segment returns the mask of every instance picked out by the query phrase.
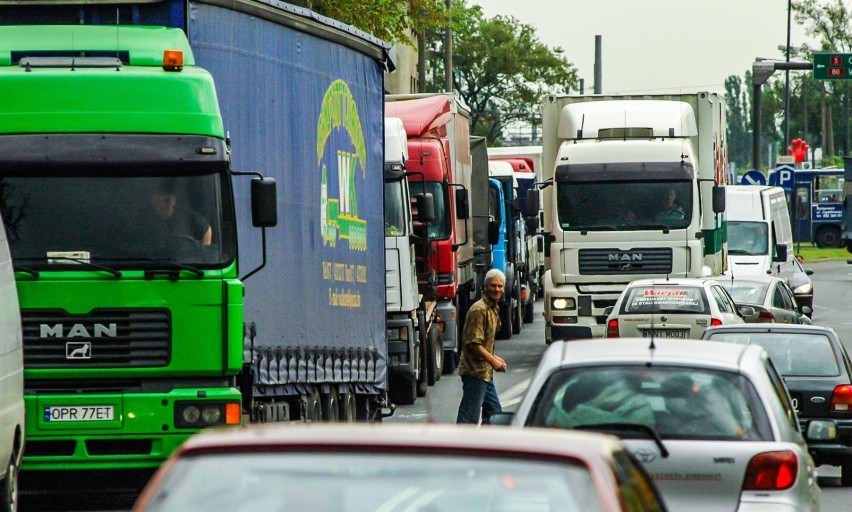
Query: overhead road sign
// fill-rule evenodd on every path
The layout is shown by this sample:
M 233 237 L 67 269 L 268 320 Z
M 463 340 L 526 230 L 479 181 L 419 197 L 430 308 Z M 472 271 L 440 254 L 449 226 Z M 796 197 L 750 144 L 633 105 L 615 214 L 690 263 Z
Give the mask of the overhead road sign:
M 816 80 L 848 80 L 852 79 L 852 53 L 819 52 L 813 54 L 813 78 Z
M 747 172 L 741 177 L 740 184 L 743 185 L 766 185 L 767 181 L 766 177 L 761 171 L 752 169 Z

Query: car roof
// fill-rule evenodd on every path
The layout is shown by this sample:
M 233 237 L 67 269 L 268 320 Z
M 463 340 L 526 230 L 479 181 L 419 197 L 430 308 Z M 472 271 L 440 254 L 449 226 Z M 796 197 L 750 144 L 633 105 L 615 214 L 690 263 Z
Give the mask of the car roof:
M 341 424 L 337 425 L 293 423 L 276 423 L 274 424 L 251 425 L 237 429 L 209 429 L 193 436 L 180 447 L 177 456 L 189 456 L 207 453 L 271 450 L 288 450 L 342 448 L 370 448 L 377 450 L 384 448 L 397 451 L 413 450 L 424 454 L 427 450 L 515 455 L 559 457 L 568 457 L 583 461 L 590 466 L 595 466 L 596 461 L 609 460 L 613 452 L 623 450 L 622 445 L 616 437 L 586 432 L 570 432 L 570 435 L 545 429 L 523 431 L 505 428 L 480 428 L 470 425 L 424 424 Z
M 773 323 L 746 323 L 742 324 L 733 324 L 714 326 L 708 327 L 705 332 L 705 337 L 715 332 L 726 332 L 730 331 L 743 332 L 773 332 L 794 333 L 798 332 L 805 333 L 817 333 L 837 337 L 837 333 L 833 328 L 819 325 L 799 324 Z
M 703 286 L 708 283 L 715 283 L 716 281 L 704 278 L 678 278 L 674 279 L 658 278 L 651 278 L 647 279 L 640 279 L 629 282 L 627 287 L 658 285 L 679 286 Z
M 748 275 L 740 277 L 736 276 L 731 277 L 730 275 L 723 275 L 710 278 L 711 280 L 724 283 L 729 283 L 733 282 L 735 284 L 739 282 L 760 282 L 769 283 L 779 281 L 786 282 L 784 279 L 773 275 Z
M 618 338 L 618 340 L 599 338 L 586 340 L 554 341 L 546 351 L 542 359 L 542 367 L 576 366 L 580 365 L 606 363 L 657 363 L 734 370 L 741 368 L 742 362 L 749 352 L 763 353 L 763 348 L 757 345 L 744 345 L 722 342 L 699 340 L 676 340 L 654 339 L 652 350 L 650 338 Z

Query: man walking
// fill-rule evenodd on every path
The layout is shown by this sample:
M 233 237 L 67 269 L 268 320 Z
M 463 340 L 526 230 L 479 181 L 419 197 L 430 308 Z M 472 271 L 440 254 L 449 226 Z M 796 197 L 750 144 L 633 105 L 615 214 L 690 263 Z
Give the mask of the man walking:
M 506 362 L 499 356 L 494 355 L 494 344 L 495 336 L 500 327 L 498 303 L 504 291 L 505 275 L 498 269 L 491 269 L 485 275 L 483 297 L 471 306 L 466 317 L 462 338 L 462 351 L 460 359 L 459 372 L 463 385 L 463 393 L 457 416 L 457 423 L 478 423 L 481 415 L 483 424 L 490 424 L 492 415 L 503 412 L 493 381 L 493 371 L 505 372 L 507 368 Z

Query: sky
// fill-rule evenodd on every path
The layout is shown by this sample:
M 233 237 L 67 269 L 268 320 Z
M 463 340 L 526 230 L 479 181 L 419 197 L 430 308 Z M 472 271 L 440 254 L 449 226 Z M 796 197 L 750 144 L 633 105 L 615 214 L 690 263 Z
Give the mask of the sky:
M 724 80 L 731 75 L 743 77 L 757 57 L 784 60 L 784 51 L 777 48 L 787 43 L 787 3 L 783 0 L 589 0 L 468 0 L 468 5 L 480 5 L 488 18 L 498 15 L 510 16 L 536 28 L 539 41 L 551 48 L 561 47 L 584 81 L 585 93 L 593 93 L 596 36 L 601 35 L 602 91 L 606 94 L 629 93 L 678 93 L 702 91 L 724 93 Z M 791 17 L 791 46 L 809 45 L 818 49 L 818 41 L 805 35 L 804 29 Z

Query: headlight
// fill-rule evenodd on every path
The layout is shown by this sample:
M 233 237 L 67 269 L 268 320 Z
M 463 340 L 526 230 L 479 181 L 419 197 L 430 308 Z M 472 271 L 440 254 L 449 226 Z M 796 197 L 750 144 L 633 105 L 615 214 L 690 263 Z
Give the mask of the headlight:
M 551 306 L 553 310 L 572 310 L 576 308 L 576 306 L 574 298 L 551 298 Z
M 211 402 L 203 401 L 180 401 L 175 403 L 174 416 L 175 428 L 197 428 L 221 425 L 239 425 L 241 421 L 241 409 L 239 401 L 215 401 Z
M 812 284 L 811 282 L 807 282 L 792 290 L 796 294 L 808 294 L 812 292 Z

